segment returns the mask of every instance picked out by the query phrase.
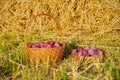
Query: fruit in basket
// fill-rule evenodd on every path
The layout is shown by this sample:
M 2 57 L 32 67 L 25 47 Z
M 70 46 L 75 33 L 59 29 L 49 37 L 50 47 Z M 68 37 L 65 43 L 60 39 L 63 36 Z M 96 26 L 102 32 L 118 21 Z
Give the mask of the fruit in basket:
M 33 47 L 31 48 L 37 48 L 36 44 L 35 44 L 31 46 Z
M 94 56 L 95 52 L 94 49 L 90 48 L 88 51 L 88 55 L 89 54 L 92 56 Z
M 76 55 L 77 54 L 77 50 L 75 49 L 73 49 L 72 52 L 73 55 Z
M 27 45 L 29 48 L 50 48 L 61 47 L 61 44 L 58 42 L 49 41 L 47 42 L 40 42 L 32 44 L 33 43 L 31 43 Z
M 96 47 L 92 47 L 94 48 L 90 48 L 93 49 L 95 52 L 97 50 Z
M 47 44 L 53 45 L 55 43 L 52 41 L 48 41 Z
M 47 47 L 47 43 L 43 42 L 41 42 L 40 45 L 41 47 L 39 48 L 43 48 Z
M 86 48 L 78 47 L 77 49 L 73 49 L 72 52 L 72 54 L 76 55 L 85 56 L 96 56 L 94 55 L 102 56 L 103 54 L 103 52 L 95 47 L 91 48 L 88 46 L 84 47 Z
M 82 52 L 82 56 L 84 56 L 89 52 L 87 50 L 83 50 Z
M 27 46 L 30 48 L 32 48 L 33 44 L 28 44 Z
M 39 44 L 38 43 L 34 44 L 39 48 Z
M 103 52 L 101 50 L 97 50 L 97 55 L 102 57 L 103 56 Z
M 78 47 L 77 51 L 78 49 L 78 52 L 80 52 L 84 49 L 82 47 Z
M 41 46 L 42 42 L 38 42 L 40 43 L 37 43 L 37 47 L 40 48 L 41 48 Z
M 46 48 L 52 48 L 52 46 L 48 44 L 47 44 Z
M 59 42 L 55 42 L 53 46 L 54 47 L 60 47 L 60 43 Z

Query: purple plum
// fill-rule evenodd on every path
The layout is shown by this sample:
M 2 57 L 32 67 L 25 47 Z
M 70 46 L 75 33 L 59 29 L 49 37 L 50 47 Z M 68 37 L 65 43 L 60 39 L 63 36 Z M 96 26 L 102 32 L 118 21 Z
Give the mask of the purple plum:
M 47 44 L 53 45 L 55 43 L 52 41 L 48 41 Z
M 78 47 L 77 51 L 78 49 L 78 52 L 80 52 L 84 49 L 82 47 Z
M 33 46 L 32 44 L 32 48 L 36 48 L 38 47 L 34 44 Z
M 40 48 L 40 44 L 38 43 L 34 44 L 39 48 Z
M 95 53 L 95 52 L 91 47 L 88 51 L 88 52 L 92 57 Z
M 48 44 L 47 44 L 46 48 L 52 48 L 52 45 Z
M 97 50 L 96 47 L 91 48 L 95 51 Z
M 32 48 L 33 44 L 28 44 L 27 46 L 30 48 Z
M 89 52 L 87 50 L 83 50 L 82 53 L 83 57 L 84 56 Z
M 45 48 L 49 45 L 47 43 L 43 43 L 41 46 L 41 48 Z
M 46 43 L 49 45 L 47 46 L 48 48 L 52 48 L 54 44 L 54 42 L 50 41 Z
M 75 49 L 73 49 L 72 52 L 73 55 L 76 55 L 77 54 L 77 50 Z
M 59 42 L 55 42 L 53 47 L 60 47 L 60 43 Z
M 102 57 L 103 56 L 103 52 L 101 50 L 97 50 L 97 55 Z
M 36 46 L 39 48 L 41 48 L 41 44 L 44 42 L 38 42 L 40 43 L 36 43 Z

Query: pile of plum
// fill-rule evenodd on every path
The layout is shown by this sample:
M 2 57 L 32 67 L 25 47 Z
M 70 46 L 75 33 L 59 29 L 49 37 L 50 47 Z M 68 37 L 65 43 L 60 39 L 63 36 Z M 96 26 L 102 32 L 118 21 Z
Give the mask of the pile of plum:
M 79 47 L 76 49 L 72 49 L 72 54 L 74 55 L 87 56 L 93 56 L 97 55 L 101 57 L 103 56 L 103 51 L 94 47 L 91 48 L 87 46 L 85 48 Z
M 49 41 L 47 42 L 43 42 L 33 43 L 29 43 L 27 46 L 30 48 L 52 48 L 61 47 L 62 45 L 62 44 L 58 42 Z

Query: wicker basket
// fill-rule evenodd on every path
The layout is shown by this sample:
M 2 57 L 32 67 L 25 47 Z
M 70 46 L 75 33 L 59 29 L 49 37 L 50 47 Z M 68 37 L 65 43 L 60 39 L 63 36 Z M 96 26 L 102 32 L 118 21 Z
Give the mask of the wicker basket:
M 90 63 L 98 63 L 102 62 L 103 58 L 104 57 L 96 56 L 98 55 L 94 56 L 88 56 L 90 57 L 86 56 L 76 55 L 71 54 L 70 53 L 69 58 L 73 58 L 80 61 Z
M 38 14 L 34 16 L 30 19 L 30 21 L 27 26 L 25 32 L 24 40 L 25 44 L 25 50 L 29 59 L 34 63 L 43 62 L 47 62 L 48 60 L 50 64 L 51 63 L 58 62 L 62 60 L 62 57 L 64 53 L 65 47 L 65 43 L 63 41 L 62 32 L 62 28 L 61 28 L 59 23 L 52 15 L 48 14 Z M 49 48 L 30 48 L 27 46 L 27 42 L 26 38 L 28 29 L 28 27 L 33 19 L 39 16 L 46 16 L 50 18 L 50 19 L 54 19 L 56 23 L 57 27 L 60 31 L 60 38 L 62 46 L 61 47 Z

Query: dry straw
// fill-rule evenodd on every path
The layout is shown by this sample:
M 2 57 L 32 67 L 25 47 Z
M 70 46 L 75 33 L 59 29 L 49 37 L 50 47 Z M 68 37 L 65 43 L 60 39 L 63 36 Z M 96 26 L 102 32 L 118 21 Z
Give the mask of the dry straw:
M 39 61 L 42 62 L 47 62 L 47 61 L 51 63 L 58 62 L 62 60 L 62 58 L 64 51 L 65 47 L 65 43 L 63 43 L 62 28 L 61 29 L 60 24 L 52 15 L 48 14 L 38 14 L 34 16 L 30 19 L 30 20 L 26 27 L 24 39 L 25 45 L 25 49 L 28 56 L 33 63 L 38 63 Z M 50 19 L 54 19 L 54 20 L 56 24 L 58 29 L 59 29 L 60 33 L 60 41 L 62 42 L 62 46 L 61 47 L 51 48 L 29 48 L 27 45 L 27 41 L 26 37 L 27 37 L 28 28 L 30 25 L 31 21 L 37 17 L 39 17 L 40 16 L 46 16 L 50 18 Z
M 28 19 L 31 15 L 36 14 L 39 12 L 42 13 L 50 13 L 57 17 L 58 20 L 59 18 L 62 27 L 64 28 L 63 33 L 65 40 L 69 41 L 74 38 L 78 38 L 85 41 L 81 44 L 84 44 L 91 45 L 92 42 L 94 42 L 94 36 L 96 36 L 99 38 L 103 38 L 102 40 L 98 40 L 94 43 L 100 45 L 105 45 L 106 47 L 106 44 L 109 39 L 111 40 L 115 40 L 118 42 L 120 41 L 119 37 L 120 37 L 119 33 L 120 35 L 119 29 L 120 31 L 120 1 L 118 0 L 56 0 L 58 1 L 54 0 L 18 0 L 3 0 L 1 1 L 0 2 L 0 25 L 2 28 L 0 29 L 0 33 L 14 32 L 19 35 L 21 35 L 22 32 L 23 34 L 24 27 Z M 44 36 L 48 33 L 43 33 L 43 37 Z M 106 36 L 107 34 L 107 38 L 104 38 L 104 34 Z M 56 38 L 54 35 L 53 38 Z M 45 21 L 43 22 L 47 22 L 49 21 Z M 115 35 L 117 36 L 112 36 Z

